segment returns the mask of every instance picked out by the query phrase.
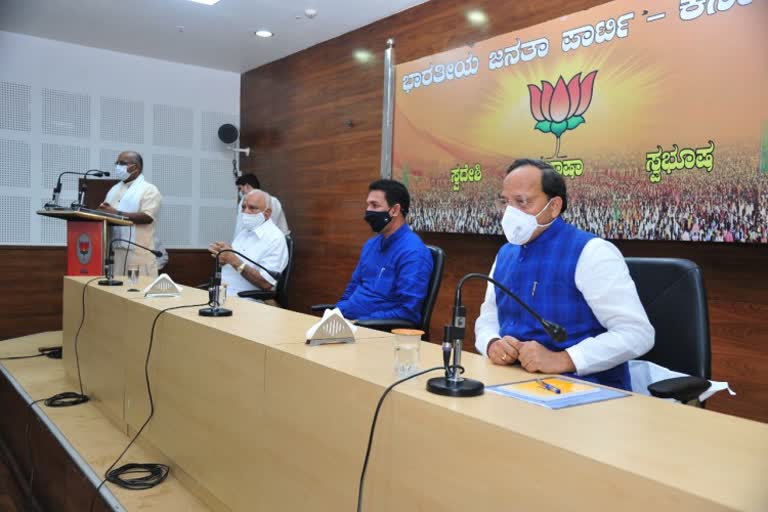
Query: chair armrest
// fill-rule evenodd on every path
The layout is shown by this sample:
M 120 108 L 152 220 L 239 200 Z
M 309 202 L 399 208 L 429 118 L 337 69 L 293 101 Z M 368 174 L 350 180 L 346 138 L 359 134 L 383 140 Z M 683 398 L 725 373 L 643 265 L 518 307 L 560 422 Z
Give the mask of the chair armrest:
M 389 332 L 394 329 L 402 328 L 411 329 L 419 329 L 418 325 L 406 320 L 396 319 L 369 319 L 365 320 L 356 320 L 355 325 L 372 329 Z
M 695 399 L 710 387 L 711 383 L 707 380 L 699 377 L 686 376 L 663 380 L 655 382 L 648 386 L 648 390 L 652 396 L 660 398 L 672 398 L 685 403 Z
M 313 312 L 321 312 L 325 310 L 326 309 L 332 309 L 336 307 L 336 304 L 318 304 L 314 305 L 310 305 L 310 310 Z
M 273 290 L 249 290 L 237 293 L 238 297 L 252 299 L 260 300 L 264 301 L 276 298 L 276 292 Z

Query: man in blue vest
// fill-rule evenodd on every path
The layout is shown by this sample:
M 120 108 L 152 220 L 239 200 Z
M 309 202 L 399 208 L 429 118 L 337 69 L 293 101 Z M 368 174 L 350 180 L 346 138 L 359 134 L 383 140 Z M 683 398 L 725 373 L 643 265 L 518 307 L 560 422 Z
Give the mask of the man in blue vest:
M 367 241 L 363 247 L 358 264 L 337 306 L 345 317 L 351 319 L 400 319 L 419 324 L 422 319 L 422 309 L 434 263 L 431 254 L 418 235 L 411 230 L 405 220 L 410 206 L 410 198 L 407 188 L 396 180 L 381 179 L 370 184 L 364 219 L 377 235 Z
M 627 361 L 648 352 L 654 345 L 654 331 L 642 306 L 622 255 L 613 244 L 590 233 L 582 231 L 563 221 L 560 215 L 568 208 L 565 179 L 544 161 L 516 160 L 509 168 L 496 204 L 503 212 L 502 227 L 508 242 L 498 252 L 491 275 L 525 301 L 545 318 L 563 326 L 567 332 L 567 341 L 555 343 L 536 320 L 499 289 L 489 284 L 475 328 L 477 350 L 499 366 L 520 363 L 526 371 L 556 374 L 572 374 L 581 379 L 628 390 L 631 386 Z

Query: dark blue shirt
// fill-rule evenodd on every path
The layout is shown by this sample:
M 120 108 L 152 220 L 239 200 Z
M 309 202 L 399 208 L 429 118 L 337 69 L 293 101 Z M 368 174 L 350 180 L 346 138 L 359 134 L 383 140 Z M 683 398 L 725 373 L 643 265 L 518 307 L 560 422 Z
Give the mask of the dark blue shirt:
M 417 323 L 421 322 L 423 302 L 426 296 L 433 265 L 431 253 L 419 237 L 405 224 L 387 238 L 380 234 L 368 240 L 362 249 L 358 264 L 344 293 L 337 305 L 345 317 L 351 319 L 402 319 Z

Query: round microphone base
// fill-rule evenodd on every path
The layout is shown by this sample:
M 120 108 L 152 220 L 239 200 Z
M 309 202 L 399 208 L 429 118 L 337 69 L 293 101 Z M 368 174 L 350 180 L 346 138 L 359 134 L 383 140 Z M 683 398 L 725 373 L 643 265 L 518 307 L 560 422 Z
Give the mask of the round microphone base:
M 484 394 L 484 384 L 479 381 L 471 379 L 462 379 L 457 382 L 449 380 L 444 377 L 436 377 L 428 380 L 427 385 L 427 390 L 432 393 L 445 396 L 462 397 L 472 397 Z
M 209 307 L 207 308 L 203 308 L 199 310 L 199 316 L 210 317 L 227 317 L 232 316 L 232 311 L 228 309 L 224 308 L 216 307 Z
M 97 283 L 101 286 L 122 286 L 123 282 L 118 280 L 112 279 L 104 279 L 106 280 L 101 280 Z

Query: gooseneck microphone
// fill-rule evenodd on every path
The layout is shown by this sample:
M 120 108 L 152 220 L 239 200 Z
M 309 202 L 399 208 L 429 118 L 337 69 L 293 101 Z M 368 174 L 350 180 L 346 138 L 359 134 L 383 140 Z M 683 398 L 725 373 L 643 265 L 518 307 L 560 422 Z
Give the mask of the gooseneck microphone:
M 111 241 L 110 244 L 107 258 L 105 260 L 105 280 L 101 280 L 97 283 L 102 286 L 121 286 L 124 282 L 117 280 L 115 280 L 113 275 L 114 255 L 114 243 L 119 242 L 123 242 L 138 247 L 147 251 L 158 257 L 162 257 L 162 252 L 157 250 L 153 250 L 129 240 L 117 238 Z
M 444 341 L 442 345 L 445 376 L 429 379 L 427 383 L 427 391 L 444 396 L 467 397 L 482 395 L 484 391 L 484 384 L 479 381 L 461 377 L 461 351 L 466 329 L 466 308 L 462 305 L 461 292 L 464 283 L 471 279 L 481 279 L 489 282 L 508 295 L 540 323 L 549 336 L 558 343 L 563 342 L 567 339 L 566 330 L 560 325 L 543 318 L 509 289 L 492 278 L 484 274 L 476 273 L 470 273 L 461 278 L 457 285 L 451 325 L 446 325 L 444 329 Z M 453 351 L 453 364 L 450 363 Z
M 85 203 L 85 197 L 87 190 L 88 176 L 94 176 L 99 177 L 110 176 L 110 173 L 107 171 L 102 171 L 94 169 L 84 172 L 84 179 L 79 183 L 78 194 L 78 200 L 72 203 L 71 208 L 77 208 L 84 207 Z
M 58 201 L 62 188 L 62 177 L 67 174 L 71 175 L 86 176 L 93 176 L 98 177 L 109 176 L 110 172 L 97 170 L 94 169 L 83 172 L 66 171 L 59 174 L 57 180 L 56 184 L 53 190 L 52 200 L 44 205 L 45 208 L 60 208 Z M 84 195 L 85 191 L 80 189 L 79 194 Z M 79 203 L 83 203 L 81 199 Z
M 224 249 L 216 253 L 214 267 L 214 271 L 209 292 L 209 299 L 211 306 L 199 310 L 199 315 L 207 317 L 223 317 L 232 315 L 232 311 L 220 306 L 221 266 L 219 257 L 223 253 L 230 252 L 235 254 L 246 260 L 264 271 L 276 280 L 280 279 L 281 273 L 268 269 L 240 252 L 233 249 Z

